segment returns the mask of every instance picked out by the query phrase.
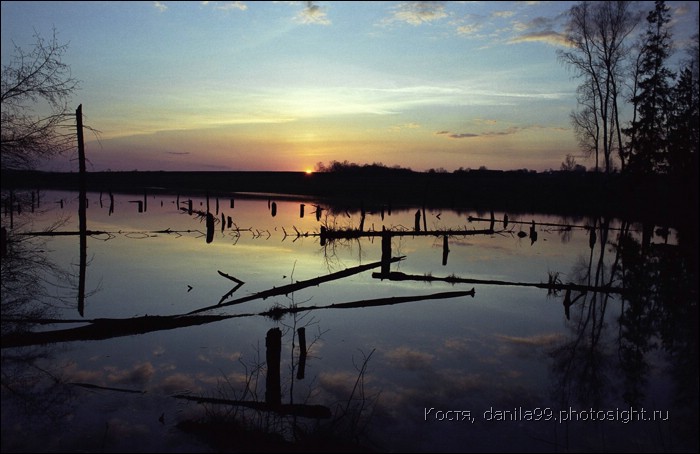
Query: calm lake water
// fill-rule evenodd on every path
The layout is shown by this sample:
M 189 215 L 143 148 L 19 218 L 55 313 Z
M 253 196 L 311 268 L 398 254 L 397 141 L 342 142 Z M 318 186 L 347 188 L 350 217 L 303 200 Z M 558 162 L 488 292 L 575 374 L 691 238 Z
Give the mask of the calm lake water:
M 352 441 L 372 450 L 425 452 L 698 451 L 697 267 L 674 226 L 632 224 L 615 218 L 567 218 L 543 214 L 458 212 L 416 206 L 345 209 L 308 199 L 255 195 L 209 198 L 167 194 L 129 195 L 88 193 L 84 303 L 80 304 L 80 235 L 11 236 L 7 255 L 3 257 L 2 452 L 203 452 L 216 450 L 207 439 L 182 430 L 182 421 L 238 420 L 291 441 L 317 429 L 333 434 L 335 448 Z M 34 205 L 12 213 L 10 233 L 39 232 L 61 220 L 58 232 L 79 230 L 77 193 L 41 192 Z M 70 338 L 4 337 L 18 329 L 51 332 L 84 326 L 99 319 L 137 318 L 146 332 L 121 331 L 104 322 L 92 333 Z M 232 400 L 263 403 L 278 390 L 282 403 L 329 413 L 330 418 L 314 419 L 228 403 Z M 143 317 L 194 314 L 207 317 L 190 326 L 164 327 Z M 266 450 L 270 436 L 251 445 L 231 430 L 223 450 Z M 279 386 L 275 386 L 273 346 L 275 329 L 280 332 Z M 301 378 L 299 327 L 305 329 L 306 354 Z M 10 215 L 5 208 L 2 225 L 10 228 Z M 8 339 L 20 339 L 32 345 L 13 346 Z M 288 293 L 273 291 L 297 283 Z

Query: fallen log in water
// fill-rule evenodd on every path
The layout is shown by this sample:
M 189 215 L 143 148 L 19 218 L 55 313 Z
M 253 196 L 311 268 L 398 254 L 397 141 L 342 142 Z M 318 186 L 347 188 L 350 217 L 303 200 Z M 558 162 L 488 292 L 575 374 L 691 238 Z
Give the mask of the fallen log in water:
M 465 296 L 475 296 L 475 288 L 471 290 L 399 297 L 391 297 L 332 304 L 325 306 L 307 306 L 275 307 L 265 312 L 230 315 L 197 315 L 147 316 L 124 319 L 60 320 L 40 319 L 42 324 L 63 323 L 86 323 L 86 326 L 60 330 L 33 332 L 20 332 L 3 335 L 1 339 L 1 349 L 75 341 L 100 340 L 198 325 L 234 318 L 262 316 L 278 319 L 287 314 L 323 309 L 339 309 L 362 308 L 392 305 L 416 301 L 455 298 Z M 39 320 L 21 320 L 26 323 L 37 323 Z
M 68 329 L 34 332 L 19 332 L 3 335 L 1 348 L 17 347 L 75 341 L 96 340 L 101 340 L 130 335 L 142 334 L 150 332 L 159 331 L 204 324 L 240 316 L 240 315 L 215 316 L 211 315 L 202 315 L 190 317 L 170 316 L 146 316 L 123 319 L 97 319 L 86 321 L 87 325 Z
M 451 283 L 461 283 L 510 286 L 516 286 L 533 287 L 551 290 L 570 290 L 586 292 L 590 291 L 604 293 L 624 293 L 625 289 L 619 287 L 605 286 L 591 286 L 571 283 L 567 284 L 550 282 L 551 283 L 538 283 L 516 282 L 462 278 L 454 276 L 438 277 L 423 275 L 412 275 L 401 272 L 391 272 L 389 273 L 373 273 L 371 277 L 379 279 L 385 279 L 395 281 L 423 281 L 428 282 L 439 281 Z
M 293 313 L 323 309 L 338 309 L 361 308 L 384 306 L 424 300 L 445 299 L 466 296 L 475 297 L 475 288 L 468 291 L 463 291 L 436 293 L 427 295 L 419 295 L 399 297 L 390 297 L 342 303 L 336 303 L 325 306 L 308 306 L 276 307 L 260 314 L 271 318 L 278 319 L 283 315 Z
M 285 295 L 308 287 L 354 275 L 381 266 L 383 262 L 375 262 L 354 267 L 327 275 L 303 281 L 299 281 L 295 283 L 267 290 L 226 302 L 222 302 L 216 305 L 202 308 L 190 312 L 185 315 L 190 315 L 227 306 L 238 304 L 258 299 L 265 299 L 272 296 Z M 406 257 L 402 256 L 389 259 L 391 263 L 403 260 Z
M 332 229 L 322 228 L 320 233 L 311 234 L 309 235 L 320 236 L 322 245 L 326 240 L 347 239 L 355 239 L 367 237 L 380 237 L 388 235 L 392 237 L 397 236 L 459 236 L 482 235 L 490 235 L 501 232 L 491 229 L 464 229 L 454 230 L 450 229 L 444 230 L 425 230 L 421 231 L 415 230 L 393 230 L 371 231 L 364 231 L 356 229 Z
M 320 405 L 290 404 L 270 405 L 264 402 L 235 400 L 184 395 L 173 395 L 174 398 L 189 400 L 199 403 L 206 403 L 226 405 L 239 406 L 261 411 L 269 411 L 284 415 L 292 415 L 310 418 L 321 419 L 326 419 L 331 417 L 331 410 L 327 407 Z

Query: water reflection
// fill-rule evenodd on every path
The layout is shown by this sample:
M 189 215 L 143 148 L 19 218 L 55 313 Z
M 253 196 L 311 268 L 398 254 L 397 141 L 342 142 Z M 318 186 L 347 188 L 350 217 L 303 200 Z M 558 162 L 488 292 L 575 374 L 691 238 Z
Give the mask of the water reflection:
M 315 201 L 267 197 L 231 197 L 224 213 L 217 197 L 172 196 L 152 190 L 134 205 L 132 196 L 111 195 L 109 206 L 86 204 L 87 224 L 76 229 L 70 218 L 59 229 L 72 235 L 26 235 L 43 231 L 58 213 L 74 213 L 74 195 L 51 193 L 42 199 L 66 201 L 23 227 L 20 223 L 31 210 L 5 212 L 7 255 L 3 255 L 3 435 L 3 446 L 22 449 L 30 425 L 4 425 L 18 415 L 19 403 L 65 422 L 81 411 L 108 422 L 108 436 L 125 413 L 103 407 L 113 394 L 127 395 L 135 409 L 151 398 L 158 402 L 158 410 L 131 416 L 133 425 L 148 417 L 143 434 L 162 443 L 156 450 L 168 450 L 159 426 L 209 430 L 201 418 L 246 415 L 286 442 L 311 439 L 313 419 L 300 408 L 353 416 L 325 427 L 333 434 L 352 434 L 351 440 L 380 450 L 447 451 L 579 450 L 697 450 L 697 264 L 675 228 L 643 226 L 606 217 L 569 219 L 534 214 L 470 213 L 426 207 L 339 207 Z M 657 421 L 591 421 L 586 409 L 604 412 L 631 409 L 660 412 Z M 54 284 L 71 288 L 69 306 L 55 304 Z M 62 266 L 42 267 L 39 258 L 66 265 L 69 277 L 46 279 Z M 78 277 L 87 289 L 104 280 L 103 292 L 86 292 L 80 304 Z M 280 353 L 268 357 L 262 340 L 270 331 L 279 335 L 269 342 Z M 469 413 L 468 423 L 444 419 L 453 410 Z M 325 330 L 306 343 L 307 329 L 320 324 Z M 58 432 L 41 422 L 49 440 L 57 440 Z M 14 273 L 28 267 L 25 279 L 12 284 Z M 138 444 L 134 438 L 118 447 L 133 451 Z M 27 370 L 35 370 L 33 382 L 42 386 L 27 386 Z M 34 400 L 55 409 L 24 405 Z M 80 256 L 77 275 L 72 265 L 76 253 Z M 19 254 L 21 243 L 37 245 Z M 87 250 L 94 259 L 81 261 Z M 532 419 L 519 419 L 525 410 Z

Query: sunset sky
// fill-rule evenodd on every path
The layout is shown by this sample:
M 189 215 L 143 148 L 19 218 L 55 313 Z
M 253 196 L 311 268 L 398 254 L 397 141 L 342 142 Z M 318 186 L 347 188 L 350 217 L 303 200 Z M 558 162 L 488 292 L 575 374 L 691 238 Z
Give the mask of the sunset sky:
M 30 51 L 35 32 L 49 40 L 55 28 L 59 43 L 70 43 L 64 59 L 82 85 L 71 101 L 82 105 L 86 123 L 100 134 L 86 133 L 89 170 L 305 170 L 333 160 L 407 167 L 414 170 L 471 168 L 557 170 L 567 154 L 579 154 L 568 115 L 576 107 L 575 90 L 579 83 L 557 58 L 555 50 L 564 48 L 562 37 L 566 11 L 577 2 L 28 2 L 2 2 L 2 64 L 8 64 L 14 43 Z M 666 2 L 672 8 L 674 41 L 680 47 L 697 29 L 697 2 Z M 46 170 L 76 170 L 78 164 L 66 158 L 46 164 Z M 653 10 L 653 2 L 641 2 L 641 10 Z

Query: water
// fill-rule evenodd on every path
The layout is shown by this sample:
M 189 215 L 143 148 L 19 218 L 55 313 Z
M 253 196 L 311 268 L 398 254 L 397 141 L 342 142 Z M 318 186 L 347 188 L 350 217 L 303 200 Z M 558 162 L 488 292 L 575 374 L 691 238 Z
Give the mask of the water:
M 685 266 L 682 239 L 672 227 L 644 226 L 615 219 L 568 218 L 539 214 L 482 213 L 413 207 L 338 208 L 327 203 L 277 195 L 241 195 L 207 198 L 153 192 L 143 196 L 88 193 L 84 305 L 78 306 L 81 259 L 79 235 L 25 236 L 3 260 L 3 336 L 16 326 L 11 320 L 33 309 L 32 318 L 50 318 L 53 322 L 29 326 L 32 330 L 52 332 L 85 325 L 88 320 L 187 315 L 226 316 L 168 330 L 145 319 L 146 330 L 116 333 L 100 327 L 99 336 L 82 334 L 14 348 L 3 338 L 2 451 L 38 451 L 177 452 L 270 449 L 271 436 L 247 444 L 241 435 L 199 437 L 182 429 L 182 421 L 236 420 L 291 441 L 322 427 L 333 436 L 330 447 L 316 437 L 309 446 L 337 450 L 350 444 L 381 451 L 452 452 L 641 451 L 697 451 L 697 294 L 690 291 L 698 283 Z M 326 407 L 332 418 L 317 420 L 219 403 L 196 401 L 203 398 L 265 403 L 268 367 L 266 337 L 275 327 L 281 330 L 280 402 Z M 61 218 L 60 232 L 79 231 L 77 194 L 45 191 L 35 212 L 13 213 L 11 232 L 40 231 Z M 261 299 L 254 294 L 372 264 L 370 269 Z M 19 252 L 35 259 L 11 290 L 8 269 L 16 269 Z M 305 328 L 307 350 L 303 378 L 299 379 L 299 328 Z M 321 236 L 322 226 L 328 233 L 351 229 L 350 237 Z M 27 302 L 7 309 L 23 288 Z M 387 264 L 387 249 L 398 261 Z M 206 211 L 214 216 L 207 232 Z M 382 228 L 396 234 L 383 240 Z M 382 273 L 382 259 L 392 274 Z M 277 316 L 262 315 L 277 307 Z M 2 224 L 10 226 L 7 210 Z

